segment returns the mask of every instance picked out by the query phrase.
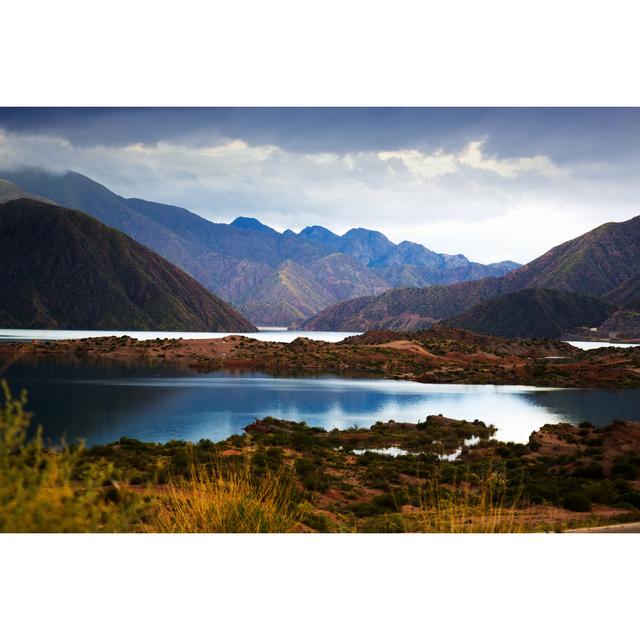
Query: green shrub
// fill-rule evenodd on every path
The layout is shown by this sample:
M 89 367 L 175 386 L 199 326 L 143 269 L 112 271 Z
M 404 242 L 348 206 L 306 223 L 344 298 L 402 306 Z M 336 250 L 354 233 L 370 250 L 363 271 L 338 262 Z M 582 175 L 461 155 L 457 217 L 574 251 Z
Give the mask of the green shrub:
M 310 459 L 306 458 L 301 458 L 296 461 L 295 467 L 295 471 L 300 479 L 302 484 L 307 491 L 316 491 L 323 492 L 328 486 L 328 481 L 321 467 L 317 463 Z
M 578 477 L 590 479 L 600 479 L 604 478 L 604 473 L 602 465 L 596 462 L 592 462 L 585 466 L 581 466 L 577 467 L 574 473 L 575 476 Z
M 362 533 L 402 533 L 407 532 L 410 524 L 404 516 L 400 514 L 387 514 L 380 516 L 376 516 L 368 519 L 362 522 L 358 531 Z
M 629 480 L 634 480 L 640 477 L 640 467 L 632 462 L 626 460 L 616 461 L 612 467 L 612 476 L 622 478 Z
M 640 509 L 640 491 L 630 491 L 620 496 L 620 501 L 632 506 L 632 507 L 636 509 Z
M 619 501 L 619 494 L 613 483 L 609 481 L 594 483 L 586 488 L 585 492 L 589 500 L 594 503 L 613 505 Z
M 311 511 L 308 511 L 303 514 L 301 519 L 302 523 L 314 530 L 324 533 L 332 531 L 332 524 L 330 520 L 326 515 Z
M 566 509 L 577 512 L 587 512 L 591 511 L 591 502 L 585 493 L 579 492 L 574 492 L 566 494 L 562 501 L 562 506 Z

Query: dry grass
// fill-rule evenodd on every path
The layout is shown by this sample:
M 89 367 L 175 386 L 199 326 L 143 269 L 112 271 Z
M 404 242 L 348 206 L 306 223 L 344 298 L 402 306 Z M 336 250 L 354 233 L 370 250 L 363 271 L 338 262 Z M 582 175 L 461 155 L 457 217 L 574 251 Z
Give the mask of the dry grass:
M 294 480 L 292 468 L 286 467 L 256 475 L 249 458 L 230 461 L 214 455 L 207 463 L 193 461 L 186 476 L 174 478 L 162 488 L 150 486 L 140 495 L 117 485 L 113 467 L 108 464 L 80 464 L 83 447 L 44 448 L 40 431 L 28 439 L 31 416 L 25 411 L 26 393 L 14 400 L 6 384 L 2 383 L 5 400 L 0 409 L 0 532 L 103 532 L 276 533 L 302 530 L 303 508 L 294 498 Z M 524 529 L 519 501 L 506 498 L 506 478 L 493 470 L 484 477 L 443 484 L 437 475 L 431 478 L 419 495 L 419 504 L 410 511 L 339 524 L 333 530 L 431 532 L 516 532 Z
M 217 462 L 211 467 L 192 465 L 188 478 L 172 481 L 162 497 L 149 522 L 150 529 L 158 532 L 181 533 L 275 533 L 292 531 L 297 526 L 296 508 L 291 499 L 291 480 L 285 471 L 267 473 L 263 478 L 256 478 L 251 472 L 249 461 L 247 459 L 243 464 L 230 466 Z
M 449 486 L 441 484 L 437 475 L 431 479 L 426 490 L 421 493 L 419 507 L 407 521 L 407 530 L 429 533 L 516 533 L 525 531 L 525 524 L 522 514 L 522 496 L 520 491 L 515 499 L 507 499 L 506 492 L 507 484 L 506 479 L 502 473 L 490 470 L 483 478 L 471 482 L 468 478 Z
M 132 530 L 139 518 L 137 498 L 122 494 L 109 485 L 110 468 L 93 466 L 86 469 L 82 477 L 76 478 L 74 474 L 83 447 L 68 448 L 63 446 L 59 451 L 44 448 L 39 428 L 33 438 L 27 439 L 31 416 L 25 411 L 26 393 L 14 400 L 7 385 L 3 381 L 4 405 L 0 407 L 0 532 L 92 532 Z
M 117 485 L 111 465 L 79 465 L 83 446 L 61 447 L 57 449 L 44 448 L 39 428 L 31 439 L 27 437 L 32 416 L 25 411 L 26 393 L 14 400 L 7 385 L 3 381 L 4 405 L 0 407 L 0 532 L 116 532 L 120 531 L 171 532 L 225 532 L 234 533 L 285 532 L 293 530 L 297 523 L 296 510 L 291 498 L 291 481 L 286 472 L 268 473 L 260 479 L 251 474 L 249 463 L 229 465 L 219 461 L 211 465 L 193 464 L 188 478 L 171 481 L 165 491 L 148 501 Z M 82 475 L 77 475 L 79 467 L 83 469 Z

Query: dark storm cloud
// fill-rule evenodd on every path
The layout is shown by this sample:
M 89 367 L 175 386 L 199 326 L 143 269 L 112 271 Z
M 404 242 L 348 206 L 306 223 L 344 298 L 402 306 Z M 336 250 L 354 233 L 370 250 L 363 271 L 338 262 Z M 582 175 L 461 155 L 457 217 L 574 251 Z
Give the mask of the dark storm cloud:
M 14 133 L 50 134 L 63 137 L 76 146 L 106 145 L 115 146 L 138 143 L 153 144 L 163 141 L 180 142 L 195 146 L 204 146 L 221 139 L 240 138 L 253 145 L 274 144 L 288 151 L 309 153 L 328 152 L 340 153 L 405 148 L 427 151 L 438 149 L 458 151 L 472 139 L 487 139 L 485 150 L 500 157 L 544 154 L 559 163 L 600 160 L 636 154 L 640 143 L 640 111 L 636 109 L 502 108 L 242 108 L 0 108 L 0 127 Z
M 12 132 L 53 134 L 63 136 L 75 145 L 119 145 L 133 143 L 151 144 L 162 141 L 187 141 L 192 144 L 223 138 L 241 138 L 252 144 L 274 144 L 288 150 L 299 152 L 330 152 L 367 151 L 399 146 L 441 146 L 457 132 L 463 133 L 469 124 L 482 117 L 484 110 L 463 110 L 372 108 L 118 108 L 12 108 L 0 110 L 0 127 Z

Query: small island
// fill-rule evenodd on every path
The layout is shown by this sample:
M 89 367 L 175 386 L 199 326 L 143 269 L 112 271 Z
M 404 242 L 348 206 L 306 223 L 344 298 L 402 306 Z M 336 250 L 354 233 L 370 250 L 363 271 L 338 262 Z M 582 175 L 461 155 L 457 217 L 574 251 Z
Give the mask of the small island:
M 426 383 L 497 384 L 555 387 L 640 388 L 640 348 L 624 348 L 609 347 L 591 350 L 582 350 L 559 340 L 546 338 L 512 339 L 475 334 L 469 331 L 438 325 L 430 329 L 415 332 L 383 330 L 371 331 L 333 343 L 299 337 L 291 343 L 267 342 L 237 335 L 213 339 L 160 339 L 139 341 L 128 336 L 22 343 L 0 343 L 0 360 L 33 357 L 175 362 L 201 372 L 221 370 L 251 370 L 280 375 L 334 375 L 402 379 Z

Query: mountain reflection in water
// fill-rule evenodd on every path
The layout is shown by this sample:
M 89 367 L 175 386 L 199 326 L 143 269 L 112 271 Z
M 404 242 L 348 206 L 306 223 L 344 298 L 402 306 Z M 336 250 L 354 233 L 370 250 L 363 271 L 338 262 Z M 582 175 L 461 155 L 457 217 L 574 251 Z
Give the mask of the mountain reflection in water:
M 223 439 L 242 430 L 256 418 L 270 415 L 326 428 L 367 427 L 379 420 L 416 421 L 430 414 L 440 414 L 459 419 L 479 419 L 498 426 L 498 439 L 526 442 L 530 433 L 544 424 L 565 421 L 576 423 L 586 420 L 602 427 L 616 418 L 640 420 L 640 390 L 546 389 L 500 385 L 423 384 L 412 382 L 377 379 L 311 378 L 276 378 L 261 374 L 241 374 L 225 373 L 199 374 L 170 365 L 163 366 L 109 361 L 86 363 L 41 360 L 15 362 L 4 374 L 15 395 L 24 387 L 29 391 L 29 408 L 34 414 L 34 422 L 43 425 L 45 436 L 55 442 L 64 434 L 69 442 L 82 437 L 89 444 L 112 442 L 123 436 L 149 441 Z

